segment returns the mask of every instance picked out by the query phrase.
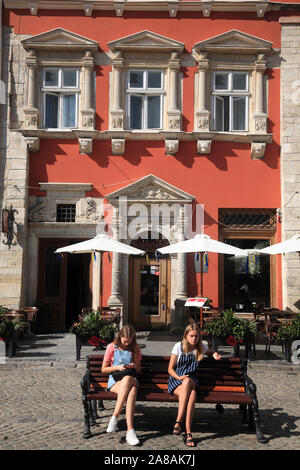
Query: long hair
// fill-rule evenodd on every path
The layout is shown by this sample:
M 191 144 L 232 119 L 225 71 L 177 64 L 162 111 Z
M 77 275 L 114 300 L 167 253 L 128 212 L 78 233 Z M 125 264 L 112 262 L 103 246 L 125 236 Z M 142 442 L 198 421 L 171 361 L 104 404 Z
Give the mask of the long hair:
M 137 347 L 136 337 L 136 333 L 135 330 L 132 325 L 124 325 L 119 331 L 116 336 L 114 340 L 114 344 L 115 344 L 119 347 L 123 348 L 121 340 L 122 337 L 128 338 L 132 339 L 132 341 L 128 348 L 133 354 L 133 356 L 135 352 Z
M 188 335 L 190 331 L 196 331 L 198 335 L 198 341 L 196 344 L 194 349 L 196 358 L 200 362 L 203 358 L 203 349 L 201 333 L 199 328 L 197 324 L 196 323 L 192 323 L 187 326 L 184 332 L 183 338 L 182 341 L 182 349 L 184 353 L 186 353 L 190 352 L 188 343 L 187 339 L 187 335 Z

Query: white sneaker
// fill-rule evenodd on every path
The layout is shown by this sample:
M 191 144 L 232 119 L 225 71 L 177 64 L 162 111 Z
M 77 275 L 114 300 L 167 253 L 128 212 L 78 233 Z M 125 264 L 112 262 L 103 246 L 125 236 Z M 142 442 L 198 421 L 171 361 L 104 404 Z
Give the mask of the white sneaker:
M 117 430 L 117 421 L 118 423 L 117 417 L 113 415 L 110 420 L 108 426 L 106 430 L 107 433 L 116 432 Z
M 134 429 L 129 430 L 126 435 L 126 440 L 129 445 L 138 445 L 140 442 L 135 433 Z

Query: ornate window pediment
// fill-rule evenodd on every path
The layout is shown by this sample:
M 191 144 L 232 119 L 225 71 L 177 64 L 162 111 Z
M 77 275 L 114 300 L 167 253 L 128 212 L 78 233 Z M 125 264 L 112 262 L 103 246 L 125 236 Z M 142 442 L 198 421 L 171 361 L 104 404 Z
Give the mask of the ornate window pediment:
M 32 49 L 36 50 L 40 49 L 71 50 L 84 50 L 88 49 L 90 50 L 97 51 L 99 46 L 97 42 L 77 34 L 69 31 L 62 28 L 57 28 L 34 36 L 21 41 L 25 49 Z
M 180 55 L 184 49 L 184 44 L 174 40 L 150 31 L 142 31 L 135 34 L 111 41 L 108 45 L 112 55 L 112 66 L 110 93 L 110 130 L 118 135 L 118 139 L 112 139 L 112 154 L 121 154 L 125 152 L 125 136 L 121 145 L 122 135 L 120 131 L 131 132 L 131 138 L 135 137 L 138 132 L 170 132 L 175 133 L 181 131 L 181 89 L 179 85 L 180 63 Z M 169 153 L 166 142 L 166 153 Z
M 153 32 L 146 30 L 135 34 L 109 42 L 108 45 L 111 51 L 129 51 L 152 52 L 171 52 L 173 51 L 182 52 L 184 48 L 184 44 Z
M 227 32 L 208 39 L 200 42 L 194 45 L 195 50 L 201 51 L 204 50 L 208 52 L 212 52 L 233 53 L 240 53 L 238 54 L 247 53 L 265 53 L 270 52 L 272 47 L 272 43 L 268 41 L 262 39 L 245 33 L 237 30 L 232 30 Z
M 264 73 L 267 68 L 267 56 L 272 50 L 272 43 L 258 37 L 236 30 L 231 30 L 219 35 L 209 38 L 194 45 L 194 55 L 198 61 L 198 73 L 195 77 L 196 82 L 195 105 L 195 126 L 198 142 L 205 140 L 231 140 L 236 141 L 246 139 L 245 141 L 251 142 L 251 158 L 258 158 L 263 158 L 266 144 L 272 142 L 272 135 L 268 133 L 267 99 L 266 101 L 267 85 Z M 259 157 L 256 150 L 259 143 L 261 151 Z M 207 153 L 200 149 L 199 153 Z
M 187 203 L 191 203 L 194 198 L 195 197 L 159 178 L 154 175 L 150 174 L 141 179 L 105 196 L 109 202 L 113 204 L 117 202 L 120 197 L 126 197 L 128 202 L 141 203 L 178 203 L 182 204 Z
M 29 148 L 33 151 L 38 149 L 38 144 L 32 145 L 32 137 L 37 140 L 43 132 L 69 131 L 75 129 L 82 129 L 86 131 L 94 130 L 95 118 L 93 81 L 94 67 L 94 55 L 99 47 L 97 42 L 80 35 L 61 28 L 57 28 L 31 37 L 20 42 L 28 52 L 26 61 L 27 69 L 27 101 L 24 111 L 24 123 L 23 127 L 27 136 Z M 91 138 L 88 146 L 83 147 L 79 139 L 80 152 L 91 153 Z

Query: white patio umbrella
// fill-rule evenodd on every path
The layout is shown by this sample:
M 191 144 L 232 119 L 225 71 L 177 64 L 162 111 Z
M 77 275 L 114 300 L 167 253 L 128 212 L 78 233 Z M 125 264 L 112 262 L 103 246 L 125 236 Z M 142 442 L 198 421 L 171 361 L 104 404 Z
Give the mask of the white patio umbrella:
M 185 253 L 192 252 L 201 254 L 201 296 L 203 296 L 203 253 L 207 252 L 211 252 L 224 254 L 235 255 L 240 255 L 247 256 L 247 251 L 216 240 L 212 239 L 207 235 L 203 234 L 198 234 L 193 238 L 161 248 L 156 250 L 163 254 L 178 253 Z M 201 311 L 201 317 L 200 324 L 202 327 L 202 308 Z
M 102 278 L 103 280 L 102 270 L 103 252 L 111 252 L 136 255 L 143 255 L 145 252 L 142 250 L 133 247 L 118 241 L 104 234 L 99 234 L 93 238 L 85 241 L 81 242 L 57 249 L 54 253 L 70 253 L 74 254 L 87 253 L 94 253 L 99 252 L 101 260 L 100 262 L 101 270 L 101 303 L 102 301 Z
M 260 250 L 258 250 L 259 253 L 270 254 L 282 254 L 296 252 L 300 252 L 300 234 L 297 234 L 291 238 L 280 243 L 274 244 Z

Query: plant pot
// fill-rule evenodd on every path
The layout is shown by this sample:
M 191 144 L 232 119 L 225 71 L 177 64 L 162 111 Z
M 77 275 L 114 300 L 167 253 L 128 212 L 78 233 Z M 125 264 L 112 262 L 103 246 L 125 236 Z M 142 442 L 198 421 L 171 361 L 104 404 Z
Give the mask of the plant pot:
M 234 347 L 234 351 L 235 357 L 239 357 L 239 354 L 240 346 L 243 345 L 245 346 L 245 356 L 248 360 L 249 354 L 252 355 L 251 347 L 252 343 L 252 341 L 251 337 L 247 335 L 243 340 L 242 342 L 236 342 L 231 335 L 219 337 L 220 336 L 211 335 L 211 349 L 214 351 L 218 351 L 219 346 L 230 346 Z
M 82 346 L 92 346 L 96 347 L 98 346 L 100 350 L 102 347 L 106 346 L 107 342 L 103 340 L 102 341 L 100 337 L 100 342 L 101 343 L 97 344 L 92 341 L 93 337 L 99 338 L 99 337 L 96 333 L 92 333 L 89 335 L 84 335 L 84 336 L 76 334 L 76 361 L 80 361 L 80 357 L 81 349 Z
M 295 341 L 300 340 L 300 337 L 292 339 L 289 339 L 285 340 L 283 344 L 284 344 L 284 348 L 285 358 L 287 361 L 292 362 L 291 359 L 292 354 L 291 349 L 292 343 Z
M 16 356 L 16 344 L 15 340 L 9 340 L 5 341 L 5 353 L 6 357 L 11 358 Z

